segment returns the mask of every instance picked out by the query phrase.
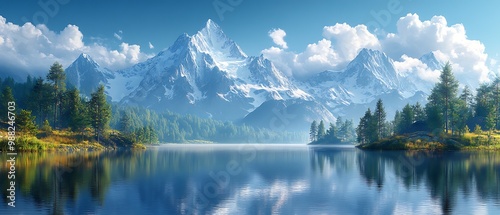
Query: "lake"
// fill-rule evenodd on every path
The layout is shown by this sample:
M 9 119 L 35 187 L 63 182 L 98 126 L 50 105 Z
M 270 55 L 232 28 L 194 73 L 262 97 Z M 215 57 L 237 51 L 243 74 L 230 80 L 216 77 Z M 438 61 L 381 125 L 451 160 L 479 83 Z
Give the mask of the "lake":
M 116 151 L 77 153 L 42 152 L 34 153 L 20 153 L 16 159 L 16 208 L 8 207 L 7 164 L 1 165 L 0 171 L 2 194 L 1 214 L 228 214 L 500 214 L 500 152 L 448 152 L 362 151 L 350 146 L 329 146 L 236 144 L 218 145 L 168 145 L 150 148 L 144 151 Z M 9 159 L 4 152 L 0 157 L 3 163 Z

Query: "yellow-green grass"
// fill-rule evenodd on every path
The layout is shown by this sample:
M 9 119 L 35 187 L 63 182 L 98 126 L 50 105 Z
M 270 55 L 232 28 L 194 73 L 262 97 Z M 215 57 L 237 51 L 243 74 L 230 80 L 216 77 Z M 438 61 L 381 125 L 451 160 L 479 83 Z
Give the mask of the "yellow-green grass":
M 500 133 L 497 131 L 488 131 L 490 132 L 467 133 L 460 135 L 441 134 L 437 136 L 422 132 L 410 133 L 412 134 L 395 135 L 378 141 L 373 143 L 363 144 L 358 145 L 359 148 L 364 149 L 368 149 L 399 150 L 500 150 Z
M 39 151 L 46 150 L 69 151 L 90 151 L 101 150 L 114 147 L 106 147 L 94 140 L 94 138 L 89 134 L 78 133 L 67 130 L 54 130 L 48 134 L 43 132 L 36 135 L 28 135 L 20 133 L 16 133 L 15 146 L 15 151 Z M 0 131 L 0 151 L 8 151 L 9 144 L 7 133 L 3 131 Z M 128 147 L 136 149 L 142 149 L 147 148 L 141 144 L 132 144 Z M 113 133 L 114 137 L 121 135 L 115 131 Z M 125 144 L 118 144 L 122 146 Z

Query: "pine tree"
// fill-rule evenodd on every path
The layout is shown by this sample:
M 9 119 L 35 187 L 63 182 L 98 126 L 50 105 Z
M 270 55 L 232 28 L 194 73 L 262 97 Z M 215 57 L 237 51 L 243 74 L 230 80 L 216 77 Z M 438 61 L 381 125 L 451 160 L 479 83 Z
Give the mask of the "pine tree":
M 425 121 L 426 119 L 425 111 L 424 109 L 418 101 L 416 104 L 412 106 L 413 111 L 414 115 L 414 121 Z
M 96 92 L 91 94 L 91 99 L 89 103 L 89 114 L 91 118 L 91 125 L 94 130 L 95 136 L 99 142 L 100 138 L 105 130 L 109 127 L 109 123 L 111 118 L 111 109 L 110 105 L 106 102 L 106 96 L 104 92 L 104 86 L 100 85 Z
M 376 131 L 377 136 L 376 140 L 378 140 L 387 136 L 386 133 L 386 113 L 381 99 L 380 98 L 377 102 L 375 111 L 373 116 L 375 117 Z
M 52 133 L 52 127 L 50 125 L 49 121 L 47 120 L 46 119 L 43 123 L 42 128 L 41 126 L 41 131 L 42 131 L 47 135 L 48 135 Z
M 87 110 L 85 106 L 80 97 L 79 92 L 77 89 L 73 89 L 69 91 L 68 92 L 67 100 L 68 105 L 67 109 L 68 125 L 71 129 L 72 130 L 78 132 L 83 132 L 83 131 L 89 124 L 89 120 Z
M 454 101 L 457 97 L 458 86 L 458 82 L 455 78 L 452 72 L 451 64 L 448 62 L 443 68 L 440 77 L 440 82 L 436 84 L 432 91 L 431 95 L 429 97 L 429 104 L 435 106 L 440 110 L 440 113 L 443 117 L 443 121 L 446 134 L 450 129 L 451 113 L 452 105 Z
M 47 75 L 47 80 L 52 83 L 52 92 L 54 101 L 53 102 L 53 111 L 54 115 L 53 116 L 54 125 L 56 128 L 58 124 L 60 119 L 61 108 L 62 98 L 62 94 L 65 90 L 65 80 L 66 76 L 63 68 L 62 65 L 57 62 L 56 62 L 50 67 L 49 72 Z
M 317 140 L 321 140 L 323 137 L 324 139 L 324 137 L 326 133 L 325 126 L 323 120 L 321 120 L 318 126 L 317 136 Z
M 9 110 L 9 102 L 14 102 L 15 104 L 15 100 L 13 95 L 12 90 L 9 86 L 7 86 L 2 90 L 2 94 L 0 98 L 0 106 L 1 110 L 0 112 L 3 113 L 1 117 L 1 120 L 6 122 L 8 119 L 7 111 Z
M 46 84 L 42 78 L 37 78 L 31 91 L 29 96 L 28 108 L 32 110 L 34 115 L 37 116 L 37 124 L 41 125 L 44 121 L 44 120 L 48 119 L 48 113 L 50 113 L 50 107 L 53 100 L 53 95 L 51 92 L 52 89 L 49 84 Z
M 403 131 L 407 130 L 413 124 L 415 120 L 415 115 L 412 107 L 408 104 L 403 108 L 401 116 L 402 120 L 401 123 L 401 127 Z
M 120 120 L 119 123 L 119 128 L 118 126 L 119 131 L 123 133 L 124 134 L 130 134 L 132 131 L 132 123 L 129 115 L 127 112 L 123 111 L 121 114 Z
M 19 130 L 19 131 L 23 132 L 23 134 L 31 135 L 35 135 L 37 130 L 37 128 L 34 121 L 35 121 L 35 117 L 31 115 L 31 111 L 27 110 L 21 110 L 19 114 L 16 119 L 16 124 Z
M 317 140 L 318 126 L 316 120 L 315 120 L 311 123 L 310 132 L 310 139 L 312 142 Z
M 402 119 L 401 112 L 398 110 L 396 110 L 394 119 L 392 125 L 393 123 L 394 131 L 395 133 L 400 134 L 403 132 Z
M 376 141 L 376 127 L 374 121 L 375 121 L 370 109 L 368 109 L 365 113 L 365 115 L 360 119 L 360 123 L 356 129 L 357 137 L 357 141 L 362 144 L 369 143 Z

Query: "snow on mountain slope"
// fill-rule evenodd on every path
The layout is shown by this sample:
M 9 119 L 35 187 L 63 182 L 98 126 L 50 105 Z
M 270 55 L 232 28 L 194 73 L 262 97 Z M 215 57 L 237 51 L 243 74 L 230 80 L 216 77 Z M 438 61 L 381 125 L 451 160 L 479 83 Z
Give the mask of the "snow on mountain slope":
M 296 123 L 321 119 L 334 120 L 334 114 L 355 119 L 359 118 L 369 105 L 373 104 L 378 98 L 385 98 L 392 109 L 399 109 L 408 101 L 425 103 L 425 94 L 431 87 L 420 84 L 417 76 L 412 76 L 395 68 L 394 61 L 381 51 L 362 49 L 355 58 L 342 71 L 324 71 L 304 81 L 299 81 L 287 76 L 275 67 L 273 63 L 262 56 L 248 57 L 235 42 L 225 35 L 221 28 L 211 20 L 208 20 L 204 28 L 193 35 L 183 34 L 168 48 L 149 59 L 134 66 L 111 73 L 88 60 L 85 67 L 77 63 L 68 70 L 72 73 L 71 80 L 81 89 L 84 84 L 94 88 L 96 83 L 105 83 L 108 95 L 116 102 L 127 105 L 138 105 L 161 111 L 168 110 L 183 114 L 192 114 L 224 120 L 241 120 L 248 124 L 267 123 L 269 119 L 277 110 L 290 111 L 304 116 Z M 419 58 L 430 68 L 436 68 L 440 66 L 432 52 Z M 83 82 L 85 74 L 81 68 L 88 68 L 94 72 L 98 78 L 95 83 Z M 86 62 L 84 55 L 76 61 Z
M 72 64 L 65 69 L 66 73 L 66 78 L 68 87 L 75 87 L 79 90 L 81 94 L 88 96 L 97 89 L 100 84 L 107 85 L 108 81 L 114 78 L 113 74 L 110 70 L 100 67 L 89 55 L 82 53 Z
M 110 90 L 113 100 L 120 100 L 123 104 L 140 105 L 159 110 L 169 109 L 178 112 L 210 116 L 226 120 L 233 120 L 241 118 L 259 106 L 264 102 L 271 99 L 280 100 L 293 98 L 312 99 L 310 95 L 299 89 L 268 60 L 261 57 L 247 57 L 237 44 L 225 35 L 221 28 L 210 19 L 204 28 L 192 36 L 184 34 L 177 39 L 172 46 L 161 52 L 156 56 L 125 70 L 118 71 L 115 79 L 110 82 Z M 130 87 L 119 85 L 125 78 Z M 220 111 L 224 108 L 228 111 Z M 116 92 L 122 93 L 119 96 Z
M 318 74 L 312 77 L 301 85 L 307 92 L 318 99 L 329 107 L 334 109 L 338 106 L 345 106 L 352 103 L 357 104 L 369 103 L 381 95 L 389 93 L 395 90 L 405 97 L 413 95 L 417 90 L 413 84 L 406 80 L 395 70 L 393 62 L 385 53 L 376 50 L 362 49 L 354 60 L 350 62 L 346 68 L 342 71 L 326 71 Z

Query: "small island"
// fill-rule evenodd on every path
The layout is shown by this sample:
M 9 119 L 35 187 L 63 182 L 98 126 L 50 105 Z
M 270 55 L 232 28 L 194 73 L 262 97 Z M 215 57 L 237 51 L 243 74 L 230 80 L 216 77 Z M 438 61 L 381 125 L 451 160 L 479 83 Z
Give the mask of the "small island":
M 492 84 L 483 84 L 476 91 L 475 97 L 466 84 L 458 97 L 459 84 L 453 75 L 451 66 L 448 62 L 443 68 L 439 81 L 434 87 L 431 94 L 428 98 L 428 102 L 423 108 L 418 102 L 414 105 L 407 104 L 401 111 L 396 111 L 393 122 L 387 122 L 382 100 L 378 100 L 374 113 L 368 108 L 356 129 L 358 148 L 370 150 L 500 150 L 500 81 L 499 77 Z M 474 128 L 473 132 L 468 128 Z

